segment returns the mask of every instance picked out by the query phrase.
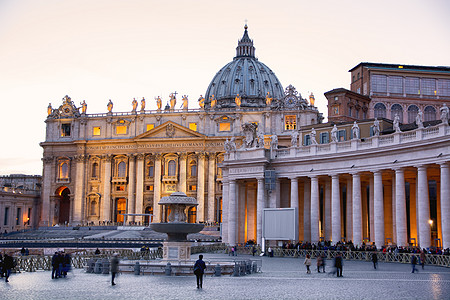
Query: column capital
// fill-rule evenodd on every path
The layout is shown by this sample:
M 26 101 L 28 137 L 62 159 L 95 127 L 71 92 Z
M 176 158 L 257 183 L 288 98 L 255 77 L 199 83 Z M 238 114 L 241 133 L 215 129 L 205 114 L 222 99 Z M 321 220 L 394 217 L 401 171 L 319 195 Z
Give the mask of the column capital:
M 300 178 L 296 176 L 291 176 L 293 177 L 289 177 L 289 178 L 291 181 L 296 180 L 297 180 Z
M 351 173 L 352 177 L 360 177 L 360 173 L 358 172 L 355 172 Z
M 208 155 L 207 153 L 209 160 L 215 160 L 217 156 L 217 153 L 215 152 L 208 152 Z
M 376 173 L 377 175 L 380 174 L 381 175 L 382 174 L 382 170 L 376 170 L 372 172 L 375 176 Z
M 182 160 L 186 160 L 188 155 L 186 154 L 188 153 L 182 152 L 180 153 L 178 153 L 180 159 Z
M 337 179 L 335 178 L 339 179 L 339 174 L 337 173 L 333 173 L 335 174 L 330 174 L 330 177 L 333 179 Z
M 145 154 L 141 153 L 137 153 L 137 154 L 130 155 L 130 156 L 132 159 L 134 155 L 138 161 L 141 161 L 145 159 Z
M 104 154 L 100 157 L 102 157 L 102 159 L 108 162 L 110 162 L 112 160 L 113 156 L 114 155 L 108 154 Z
M 155 160 L 162 160 L 163 155 L 160 153 L 156 153 L 155 155 L 154 153 Z
M 441 163 L 437 163 L 439 164 L 441 168 L 449 168 L 450 167 L 449 162 L 439 162 Z
M 80 155 L 78 155 L 74 156 L 74 160 L 78 163 L 78 162 L 82 163 L 85 162 L 86 158 L 86 156 L 82 154 Z
M 197 157 L 200 159 L 205 159 L 206 155 L 206 153 L 204 152 L 197 152 Z
M 44 164 L 51 164 L 53 162 L 54 158 L 54 157 L 49 156 L 45 156 L 40 160 L 42 160 Z

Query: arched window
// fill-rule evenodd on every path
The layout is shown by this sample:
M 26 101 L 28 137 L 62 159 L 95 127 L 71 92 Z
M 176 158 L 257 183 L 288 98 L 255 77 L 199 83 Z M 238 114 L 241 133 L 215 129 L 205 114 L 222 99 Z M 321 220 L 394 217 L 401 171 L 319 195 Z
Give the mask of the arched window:
M 374 117 L 377 118 L 386 118 L 386 106 L 382 103 L 377 103 L 374 107 Z
M 97 178 L 99 175 L 99 166 L 97 162 L 94 162 L 92 166 L 92 178 Z
M 397 113 L 400 119 L 400 122 L 403 123 L 403 110 L 400 104 L 395 104 L 391 106 L 391 118 L 393 121 L 395 116 Z
M 189 175 L 190 177 L 194 177 L 197 176 L 197 165 L 195 161 L 191 161 L 190 163 L 189 170 Z
M 118 164 L 118 172 L 117 177 L 126 177 L 126 163 L 122 161 Z
M 412 123 L 415 122 L 415 119 L 418 113 L 419 109 L 416 105 L 410 105 L 407 110 L 408 114 L 408 123 Z
M 60 166 L 60 178 L 66 179 L 69 178 L 69 167 L 67 162 L 63 162 Z
M 431 106 L 427 106 L 424 110 L 424 121 L 432 121 L 436 120 L 436 110 L 435 108 Z
M 154 163 L 152 162 L 148 162 L 147 165 L 147 176 L 149 177 L 153 177 L 154 175 Z
M 175 160 L 170 160 L 168 163 L 168 176 L 176 176 L 176 164 Z

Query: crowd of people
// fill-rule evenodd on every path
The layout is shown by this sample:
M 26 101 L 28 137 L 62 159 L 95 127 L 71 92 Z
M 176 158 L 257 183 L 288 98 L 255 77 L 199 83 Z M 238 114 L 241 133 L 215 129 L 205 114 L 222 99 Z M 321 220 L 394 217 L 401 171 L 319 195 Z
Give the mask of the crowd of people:
M 52 273 L 51 278 L 54 279 L 60 278 L 62 277 L 66 277 L 71 268 L 71 257 L 69 253 L 66 253 L 62 251 L 56 251 L 52 257 Z

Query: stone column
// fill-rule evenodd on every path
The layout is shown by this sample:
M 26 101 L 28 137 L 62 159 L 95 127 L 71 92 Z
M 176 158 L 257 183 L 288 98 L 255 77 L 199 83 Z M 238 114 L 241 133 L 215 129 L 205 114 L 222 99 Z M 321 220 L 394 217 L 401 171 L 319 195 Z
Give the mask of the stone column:
M 228 238 L 228 227 L 229 222 L 228 218 L 229 214 L 229 184 L 227 180 L 224 180 L 222 184 L 223 184 L 222 193 L 222 242 L 226 244 L 228 244 L 229 243 Z
M 304 240 L 310 242 L 311 240 L 311 183 L 310 183 L 308 178 L 307 177 L 304 181 L 304 196 L 303 200 L 304 204 L 303 212 L 304 224 L 303 222 L 304 234 Z
M 379 250 L 384 244 L 385 237 L 384 232 L 384 211 L 383 194 L 382 171 L 374 171 L 374 178 L 373 183 L 374 191 L 373 196 L 374 202 L 374 240 L 376 245 Z
M 430 225 L 428 222 L 430 218 L 430 208 L 428 188 L 427 170 L 426 166 L 420 166 L 416 169 L 418 169 L 417 181 L 418 187 L 418 208 L 419 220 L 418 225 L 419 229 L 420 245 L 421 248 L 429 248 L 431 245 L 431 234 Z
M 353 192 L 352 191 L 352 178 L 348 178 L 347 180 L 346 187 L 346 240 L 353 240 L 353 223 L 352 218 L 353 214 L 352 199 Z
M 280 182 L 279 178 L 276 178 L 275 189 L 270 192 L 269 201 L 269 207 L 271 208 L 275 208 L 279 207 L 279 202 L 280 186 Z M 277 204 L 278 202 L 278 205 Z
M 103 184 L 103 190 L 102 207 L 101 216 L 102 220 L 100 221 L 112 221 L 111 200 L 111 164 L 112 156 L 110 155 L 104 155 L 103 157 L 104 161 L 103 164 L 104 166 L 102 182 Z
M 333 173 L 332 177 L 331 188 L 332 189 L 331 196 L 331 209 L 332 217 L 331 215 L 332 223 L 331 225 L 332 229 L 332 240 L 333 244 L 334 244 L 341 240 L 341 215 L 340 196 L 339 175 Z
M 86 160 L 84 155 L 78 155 L 75 157 L 76 165 L 75 191 L 74 199 L 73 212 L 73 221 L 72 219 L 74 225 L 81 224 L 83 220 L 83 216 L 82 212 L 83 204 L 85 197 L 84 198 L 85 192 L 84 194 L 85 188 L 85 162 Z
M 50 213 L 51 209 L 50 204 L 51 203 L 50 198 L 50 194 L 54 191 L 51 191 L 51 186 L 52 178 L 55 178 L 55 176 L 52 172 L 52 165 L 54 161 L 52 157 L 48 156 L 44 156 L 42 159 L 43 163 L 43 172 L 42 195 L 42 200 L 41 215 L 40 226 L 51 226 L 53 225 L 50 219 Z
M 395 192 L 396 224 L 396 228 L 397 246 L 406 246 L 408 245 L 407 241 L 406 210 L 405 187 L 404 172 L 403 168 L 395 169 L 395 188 L 396 194 Z
M 296 177 L 292 177 L 294 178 L 290 178 L 291 183 L 290 196 L 290 207 L 293 208 L 297 208 L 297 210 L 299 205 L 298 192 L 298 178 Z
M 215 220 L 214 215 L 215 217 L 215 188 L 216 184 L 215 179 L 215 166 L 216 154 L 214 153 L 209 153 L 208 170 L 208 206 L 208 211 L 206 220 L 209 222 L 214 222 Z
M 143 211 L 144 195 L 143 197 L 144 191 L 144 167 L 145 155 L 143 154 L 138 154 L 136 157 L 137 161 L 136 174 L 136 188 L 135 195 L 136 193 L 135 208 L 135 213 L 137 214 L 141 214 L 145 211 Z M 136 220 L 140 221 L 142 225 L 144 221 L 144 216 L 138 216 Z
M 128 187 L 127 212 L 128 214 L 132 214 L 136 213 L 136 200 L 135 196 L 137 183 L 136 181 L 136 177 L 135 160 L 136 154 L 130 154 L 128 157 L 129 160 Z M 133 216 L 125 216 L 124 221 L 125 225 L 127 221 L 135 221 L 135 217 Z
M 262 219 L 264 206 L 265 194 L 264 182 L 264 178 L 257 178 L 257 243 L 258 245 L 262 245 Z
M 331 183 L 327 177 L 325 184 L 324 197 L 324 223 L 323 227 L 324 237 L 326 241 L 327 241 L 331 240 L 332 236 L 332 223 L 331 202 Z
M 361 185 L 360 174 L 356 173 L 352 175 L 352 206 L 353 236 L 353 243 L 356 245 L 362 245 L 362 217 L 361 194 Z
M 161 222 L 161 209 L 159 204 L 158 204 L 161 197 L 161 172 L 162 156 L 161 154 L 157 154 L 155 155 L 154 174 L 154 187 L 153 208 L 153 220 L 152 222 L 156 223 Z
M 198 156 L 198 166 L 197 187 L 197 201 L 199 205 L 197 207 L 197 222 L 204 222 L 205 220 L 205 199 L 204 195 L 205 185 L 205 169 L 204 165 L 205 159 L 205 153 L 199 153 Z
M 441 206 L 440 213 L 441 211 L 442 233 L 442 243 L 444 249 L 450 248 L 450 167 L 447 162 L 440 165 L 440 175 L 441 179 L 440 184 L 440 199 Z
M 312 176 L 311 179 L 311 243 L 316 243 L 316 245 L 319 241 L 320 236 L 319 227 L 319 188 L 318 177 L 316 176 Z
M 370 237 L 370 241 L 373 242 L 375 241 L 374 234 L 374 179 L 372 176 L 369 180 L 369 219 Z
M 180 180 L 178 186 L 178 190 L 186 194 L 187 188 L 186 183 L 187 185 L 187 154 L 185 153 L 181 153 L 179 154 L 180 162 Z
M 229 183 L 229 199 L 228 204 L 229 202 L 228 217 L 228 244 L 231 245 L 235 245 L 236 243 L 236 220 L 237 220 L 236 216 L 237 212 L 236 208 L 237 204 L 236 194 L 236 180 L 231 180 Z

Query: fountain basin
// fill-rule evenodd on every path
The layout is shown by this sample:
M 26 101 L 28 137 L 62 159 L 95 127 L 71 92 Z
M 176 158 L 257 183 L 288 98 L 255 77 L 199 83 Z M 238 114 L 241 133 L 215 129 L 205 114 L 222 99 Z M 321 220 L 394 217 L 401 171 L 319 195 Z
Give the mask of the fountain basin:
M 156 232 L 165 233 L 168 235 L 168 241 L 187 241 L 187 235 L 191 233 L 198 233 L 204 228 L 204 224 L 192 223 L 186 223 L 182 222 L 178 223 L 172 223 L 151 223 L 150 228 Z

